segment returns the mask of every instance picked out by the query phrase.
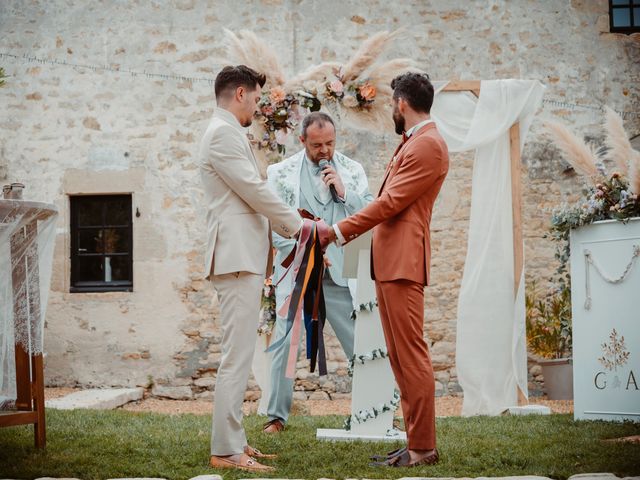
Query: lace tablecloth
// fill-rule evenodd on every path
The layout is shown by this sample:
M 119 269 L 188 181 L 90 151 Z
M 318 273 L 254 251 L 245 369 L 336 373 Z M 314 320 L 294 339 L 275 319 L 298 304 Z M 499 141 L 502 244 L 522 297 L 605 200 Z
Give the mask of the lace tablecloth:
M 0 407 L 16 398 L 15 345 L 20 345 L 30 354 L 43 353 L 43 330 L 52 269 L 52 262 L 58 213 L 57 207 L 51 204 L 19 200 L 0 199 Z

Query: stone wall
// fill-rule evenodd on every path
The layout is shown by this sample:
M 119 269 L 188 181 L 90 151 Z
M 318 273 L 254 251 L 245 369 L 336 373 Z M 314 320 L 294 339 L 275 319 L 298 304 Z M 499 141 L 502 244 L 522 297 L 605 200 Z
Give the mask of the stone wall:
M 553 246 L 543 239 L 551 207 L 577 196 L 582 181 L 570 173 L 541 133 L 541 119 L 555 118 L 574 126 L 580 134 L 599 139 L 601 112 L 590 107 L 604 105 L 637 114 L 625 118 L 629 133 L 639 133 L 640 41 L 635 37 L 608 33 L 608 2 L 604 0 L 539 0 L 357 1 L 254 0 L 246 2 L 186 0 L 147 1 L 113 0 L 6 0 L 0 3 L 0 52 L 18 57 L 0 57 L 9 78 L 0 92 L 0 178 L 27 183 L 26 198 L 54 202 L 60 209 L 54 275 L 46 325 L 47 383 L 51 385 L 156 385 L 156 392 L 185 397 L 210 395 L 220 357 L 218 310 L 211 286 L 202 279 L 204 224 L 196 157 L 197 145 L 215 105 L 210 82 L 164 78 L 159 75 L 213 80 L 222 54 L 222 28 L 254 30 L 279 53 L 285 69 L 291 74 L 323 60 L 346 59 L 367 36 L 384 29 L 405 28 L 407 40 L 394 46 L 388 55 L 415 57 L 434 79 L 476 79 L 517 78 L 538 79 L 548 86 L 545 102 L 529 136 L 523 157 L 524 221 L 527 279 L 546 279 L 554 269 Z M 68 195 L 76 193 L 114 193 L 131 192 L 140 217 L 134 217 L 134 293 L 69 294 L 69 222 Z M 473 157 L 455 154 L 433 220 L 433 284 L 427 291 L 425 332 L 431 346 L 439 394 L 459 392 L 455 369 L 456 301 L 465 258 Z M 394 134 L 376 135 L 341 127 L 338 133 L 338 149 L 363 163 L 375 192 L 397 139 Z M 344 359 L 335 339 L 329 341 L 330 376 L 324 380 L 306 372 L 303 360 L 298 371 L 297 389 L 341 394 L 349 391 Z M 30 56 L 49 62 L 29 61 Z

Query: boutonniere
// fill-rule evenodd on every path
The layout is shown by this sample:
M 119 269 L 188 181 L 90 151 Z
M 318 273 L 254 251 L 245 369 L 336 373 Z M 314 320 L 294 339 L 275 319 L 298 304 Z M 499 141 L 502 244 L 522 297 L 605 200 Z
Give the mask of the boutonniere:
M 393 169 L 394 165 L 395 166 L 397 159 L 397 155 L 394 155 L 392 159 L 389 164 L 389 170 Z

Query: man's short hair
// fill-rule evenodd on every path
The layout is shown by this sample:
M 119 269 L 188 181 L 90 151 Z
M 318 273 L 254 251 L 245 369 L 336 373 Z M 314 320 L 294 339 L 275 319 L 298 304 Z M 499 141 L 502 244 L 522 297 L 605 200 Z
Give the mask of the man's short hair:
M 408 72 L 397 76 L 391 81 L 391 88 L 394 90 L 393 95 L 393 99 L 404 98 L 414 111 L 425 113 L 429 113 L 433 103 L 434 93 L 434 88 L 430 81 L 429 75 L 425 73 Z
M 219 99 L 227 93 L 231 91 L 235 91 L 240 86 L 244 87 L 248 90 L 253 90 L 257 84 L 262 88 L 266 81 L 266 76 L 244 65 L 238 65 L 236 66 L 225 66 L 218 74 L 215 80 L 215 93 L 216 99 Z
M 328 123 L 332 125 L 335 131 L 335 124 L 331 117 L 327 114 L 323 112 L 316 111 L 309 114 L 304 118 L 301 129 L 301 133 L 302 137 L 306 139 L 307 133 L 309 127 L 314 124 L 318 124 L 321 128 Z

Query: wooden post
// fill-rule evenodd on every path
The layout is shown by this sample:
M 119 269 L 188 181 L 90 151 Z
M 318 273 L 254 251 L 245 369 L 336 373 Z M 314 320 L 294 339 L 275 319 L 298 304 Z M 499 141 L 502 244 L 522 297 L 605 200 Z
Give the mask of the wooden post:
M 524 250 L 522 220 L 522 195 L 521 172 L 520 137 L 519 123 L 517 122 L 511 126 L 509 131 L 510 143 L 511 177 L 513 232 L 514 274 L 514 298 L 517 296 L 524 265 Z M 518 386 L 517 389 L 518 405 L 524 405 L 528 404 L 527 398 Z
M 517 295 L 519 284 L 523 269 L 523 260 L 524 256 L 523 247 L 522 210 L 521 165 L 520 144 L 519 123 L 515 123 L 510 129 L 511 184 L 512 198 L 513 232 L 514 262 L 514 295 Z

